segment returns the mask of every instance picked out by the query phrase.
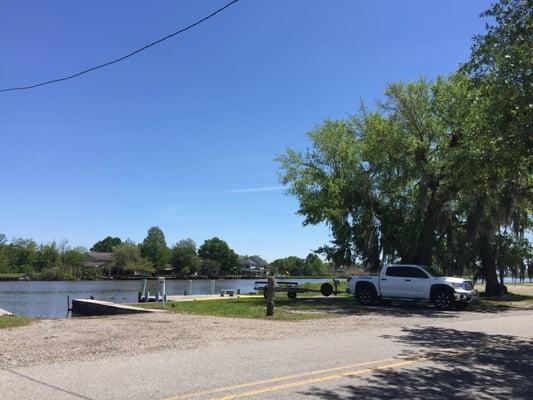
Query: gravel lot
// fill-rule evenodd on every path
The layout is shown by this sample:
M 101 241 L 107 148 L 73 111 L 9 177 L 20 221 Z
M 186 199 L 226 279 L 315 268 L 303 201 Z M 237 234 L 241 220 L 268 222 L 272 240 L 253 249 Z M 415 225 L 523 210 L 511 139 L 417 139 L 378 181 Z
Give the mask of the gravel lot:
M 63 319 L 59 320 L 39 320 L 28 326 L 0 330 L 0 365 L 5 368 L 43 364 L 52 364 L 59 361 L 77 361 L 137 354 L 170 348 L 177 349 L 189 349 L 238 342 L 262 342 L 278 338 L 317 335 L 328 332 L 334 332 L 365 330 L 384 327 L 429 325 L 443 319 L 457 320 L 486 318 L 488 313 L 476 312 L 441 312 L 429 307 L 390 306 L 392 307 L 374 307 L 363 309 L 354 314 L 327 319 L 298 321 L 276 321 L 198 316 L 182 314 L 169 313 Z M 531 313 L 531 310 L 514 310 L 491 314 L 495 317 L 512 314 Z

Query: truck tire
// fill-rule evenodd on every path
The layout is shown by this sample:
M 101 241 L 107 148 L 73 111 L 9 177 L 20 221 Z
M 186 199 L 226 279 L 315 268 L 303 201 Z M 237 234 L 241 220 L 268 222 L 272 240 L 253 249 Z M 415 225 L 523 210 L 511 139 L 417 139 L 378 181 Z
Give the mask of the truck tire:
M 289 299 L 296 299 L 297 297 L 297 291 L 289 289 L 287 292 L 287 295 Z
M 356 289 L 356 297 L 361 305 L 365 305 L 365 306 L 374 304 L 377 298 L 377 294 L 375 289 L 372 285 L 366 284 L 365 285 L 361 285 L 357 288 Z
M 321 285 L 320 290 L 321 294 L 326 297 L 330 296 L 333 292 L 333 289 L 332 285 L 326 282 Z
M 435 293 L 433 301 L 436 307 L 441 310 L 452 310 L 455 305 L 455 301 L 453 293 L 450 290 L 440 289 Z

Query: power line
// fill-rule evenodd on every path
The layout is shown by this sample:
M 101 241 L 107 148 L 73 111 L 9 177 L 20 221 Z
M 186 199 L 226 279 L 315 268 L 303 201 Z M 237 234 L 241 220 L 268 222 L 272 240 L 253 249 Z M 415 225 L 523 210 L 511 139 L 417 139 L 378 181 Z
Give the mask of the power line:
M 110 61 L 81 71 L 77 73 L 60 78 L 26 86 L 17 87 L 0 89 L 0 92 L 23 90 L 31 89 L 46 85 L 68 80 L 75 78 L 88 73 L 111 65 L 120 62 L 137 54 L 166 40 L 171 38 L 191 29 L 200 24 L 208 20 L 223 11 L 227 8 L 239 1 L 240 0 L 232 0 L 227 4 L 201 19 L 179 30 L 129 53 L 119 58 Z

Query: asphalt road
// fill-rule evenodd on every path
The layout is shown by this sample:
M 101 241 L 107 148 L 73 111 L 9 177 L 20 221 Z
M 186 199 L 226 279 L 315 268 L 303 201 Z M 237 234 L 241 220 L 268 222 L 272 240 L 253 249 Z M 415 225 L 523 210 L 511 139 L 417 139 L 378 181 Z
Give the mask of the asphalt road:
M 322 335 L 306 335 L 298 338 L 243 344 L 237 343 L 188 351 L 168 351 L 87 362 L 73 362 L 44 366 L 0 370 L 0 399 L 143 399 L 169 400 L 192 399 L 384 399 L 465 399 L 533 399 L 533 313 L 515 315 L 489 315 L 484 319 L 472 321 L 438 321 L 429 325 Z

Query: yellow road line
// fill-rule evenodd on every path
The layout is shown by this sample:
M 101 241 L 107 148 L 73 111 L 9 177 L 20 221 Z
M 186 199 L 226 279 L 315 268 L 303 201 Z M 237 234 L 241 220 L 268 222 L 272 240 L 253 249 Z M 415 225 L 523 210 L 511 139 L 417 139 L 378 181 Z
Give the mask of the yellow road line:
M 223 392 L 238 389 L 264 384 L 273 383 L 281 381 L 305 377 L 308 376 L 316 375 L 353 368 L 395 360 L 394 358 L 389 358 L 387 359 L 377 360 L 343 366 L 336 367 L 320 370 L 297 374 L 273 378 L 252 382 L 207 390 L 199 392 L 193 392 L 164 399 L 166 400 L 178 400 Z
M 362 375 L 383 369 L 388 369 L 400 367 L 424 361 L 428 359 L 422 358 L 420 359 L 409 360 L 370 368 L 343 373 L 330 375 L 322 377 L 299 381 L 275 386 L 267 387 L 251 391 L 234 394 L 219 398 L 214 398 L 210 400 L 231 400 L 246 397 L 255 396 L 261 394 L 297 387 L 339 379 L 345 377 Z

